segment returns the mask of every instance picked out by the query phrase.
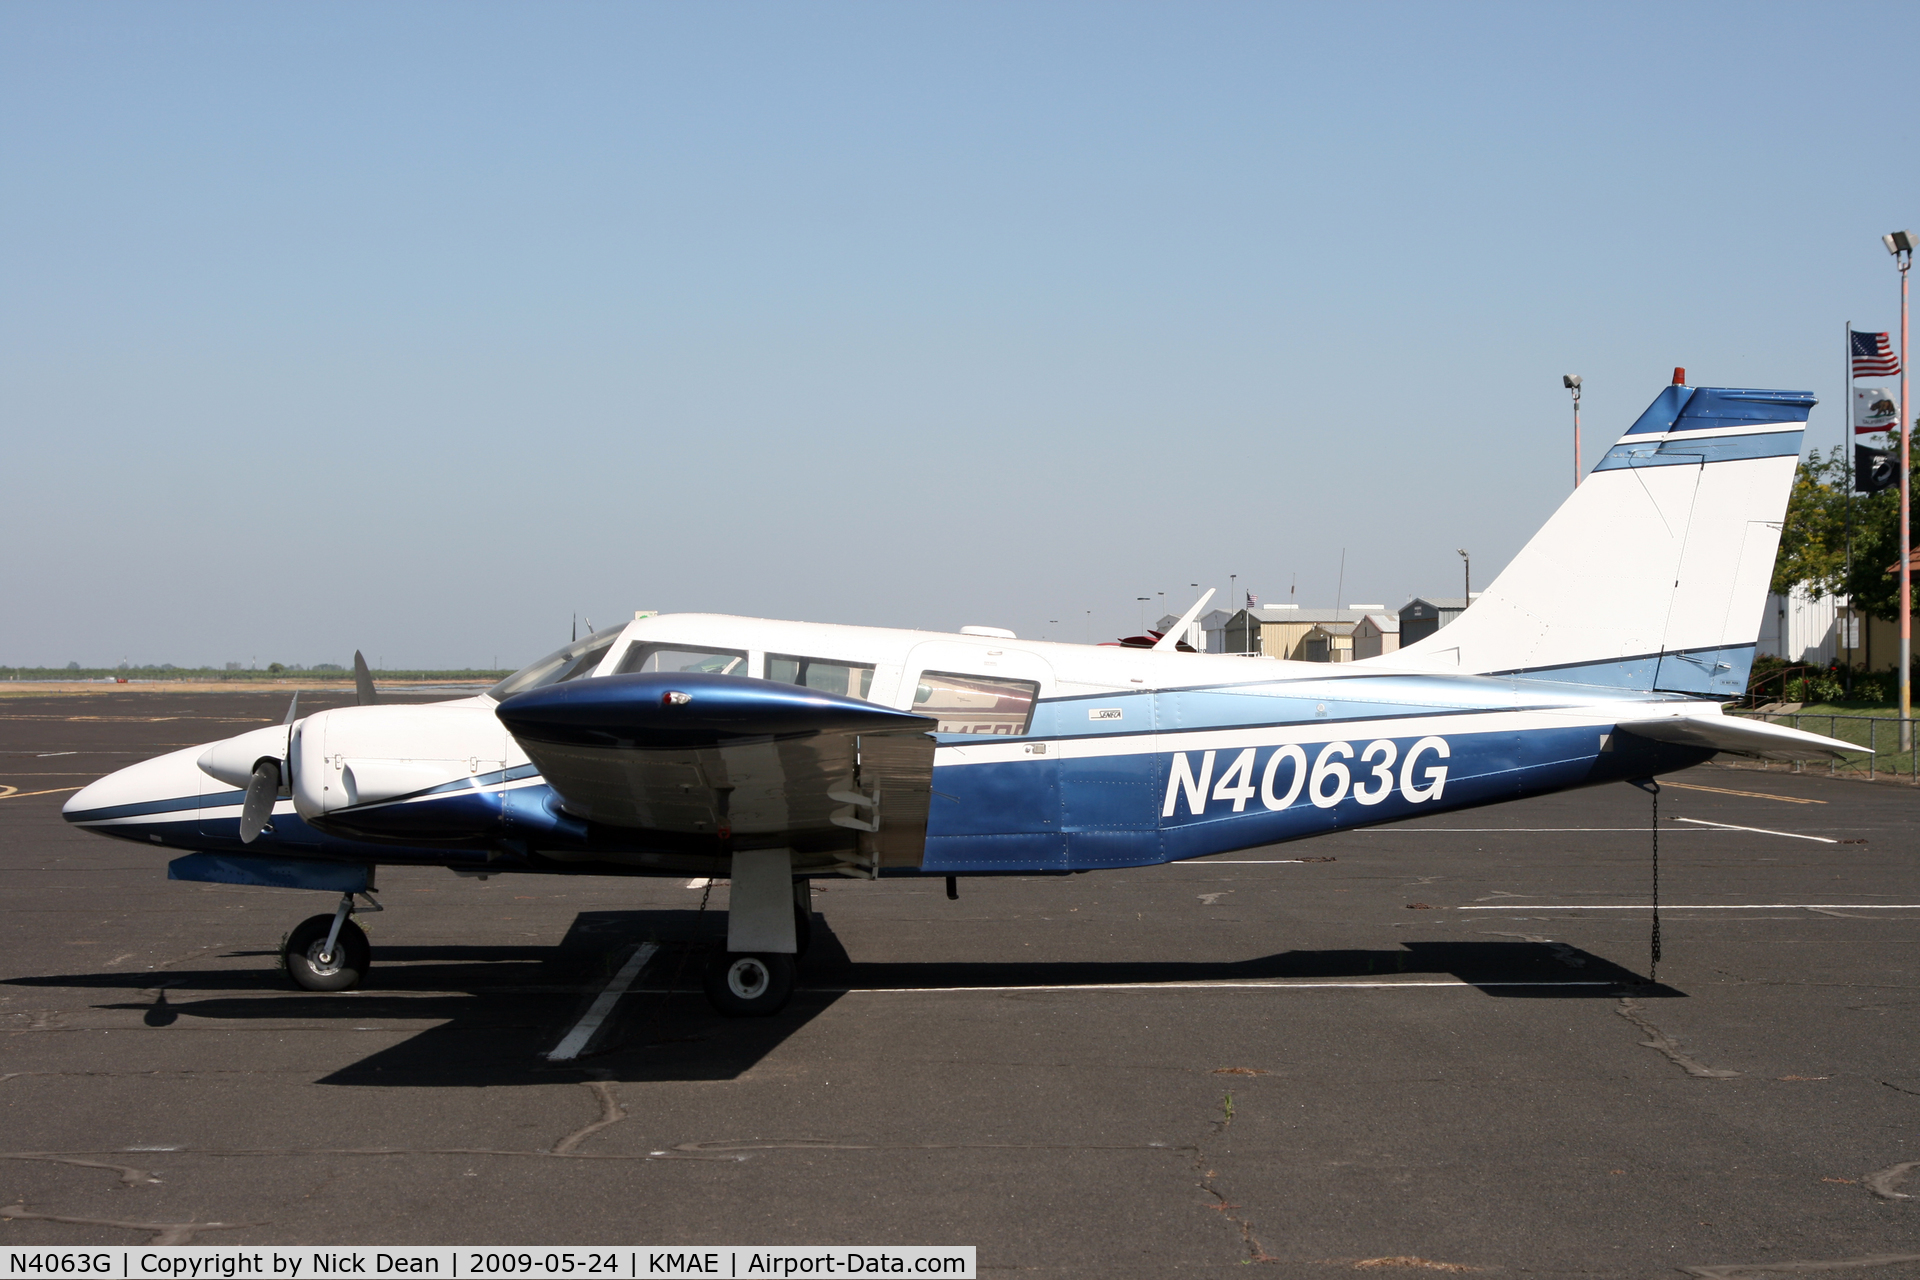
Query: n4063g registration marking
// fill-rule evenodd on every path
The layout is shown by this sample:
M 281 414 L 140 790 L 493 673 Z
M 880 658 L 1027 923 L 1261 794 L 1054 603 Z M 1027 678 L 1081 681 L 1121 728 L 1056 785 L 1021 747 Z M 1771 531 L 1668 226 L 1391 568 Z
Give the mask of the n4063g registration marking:
M 1174 817 L 1184 799 L 1188 814 L 1203 815 L 1213 801 L 1229 802 L 1233 813 L 1245 812 L 1255 798 L 1266 811 L 1282 811 L 1304 796 L 1317 808 L 1332 809 L 1350 797 L 1368 807 L 1383 802 L 1397 787 L 1405 801 L 1416 804 L 1441 799 L 1448 773 L 1449 744 L 1443 737 L 1429 736 L 1415 741 L 1402 758 L 1394 741 L 1376 738 L 1356 754 L 1353 744 L 1342 740 L 1321 744 L 1309 767 L 1307 746 L 1291 743 L 1270 749 L 1263 762 L 1259 758 L 1260 748 L 1246 747 L 1233 756 L 1215 779 L 1218 751 L 1173 754 L 1161 817 Z M 1197 774 L 1191 756 L 1200 755 Z

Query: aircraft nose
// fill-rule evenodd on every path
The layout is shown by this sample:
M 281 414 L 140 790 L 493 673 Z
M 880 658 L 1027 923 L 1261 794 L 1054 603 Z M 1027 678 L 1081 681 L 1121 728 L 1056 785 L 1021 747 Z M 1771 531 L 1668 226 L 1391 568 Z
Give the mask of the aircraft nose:
M 70 822 L 82 820 L 82 816 L 98 810 L 117 807 L 127 800 L 130 790 L 126 780 L 121 776 L 129 770 L 122 769 L 97 780 L 71 795 L 62 806 L 63 817 Z
M 63 817 L 69 822 L 91 826 L 129 822 L 144 818 L 173 821 L 184 811 L 190 821 L 200 802 L 203 775 L 195 762 L 203 747 L 192 747 L 135 764 L 106 775 L 76 792 L 62 807 Z

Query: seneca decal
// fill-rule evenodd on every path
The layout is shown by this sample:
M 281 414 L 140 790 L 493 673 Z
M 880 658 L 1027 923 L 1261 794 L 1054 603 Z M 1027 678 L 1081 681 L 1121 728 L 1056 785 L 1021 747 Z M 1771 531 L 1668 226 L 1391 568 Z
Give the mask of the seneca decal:
M 1183 800 L 1188 814 L 1203 815 L 1212 802 L 1228 802 L 1233 813 L 1243 813 L 1255 798 L 1266 811 L 1284 810 L 1304 795 L 1317 807 L 1330 810 L 1349 797 L 1368 807 L 1385 801 L 1397 786 L 1405 801 L 1415 804 L 1441 799 L 1448 774 L 1449 745 L 1443 737 L 1429 736 L 1415 741 L 1402 758 L 1394 741 L 1378 738 L 1357 751 L 1349 741 L 1322 743 L 1310 764 L 1307 746 L 1288 744 L 1272 749 L 1262 764 L 1256 747 L 1241 749 L 1217 771 L 1219 752 L 1173 754 L 1161 817 L 1175 817 Z M 1197 773 L 1193 757 L 1199 756 Z

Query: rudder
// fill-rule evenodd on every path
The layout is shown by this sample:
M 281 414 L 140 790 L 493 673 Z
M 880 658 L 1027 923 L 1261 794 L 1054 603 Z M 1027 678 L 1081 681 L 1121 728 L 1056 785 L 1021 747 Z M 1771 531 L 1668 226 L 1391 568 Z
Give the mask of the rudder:
M 1402 650 L 1367 662 L 1379 668 L 1505 675 L 1629 689 L 1726 697 L 1744 691 L 1807 416 L 1816 399 L 1808 392 L 1675 387 L 1665 389 L 1498 577 L 1454 623 Z

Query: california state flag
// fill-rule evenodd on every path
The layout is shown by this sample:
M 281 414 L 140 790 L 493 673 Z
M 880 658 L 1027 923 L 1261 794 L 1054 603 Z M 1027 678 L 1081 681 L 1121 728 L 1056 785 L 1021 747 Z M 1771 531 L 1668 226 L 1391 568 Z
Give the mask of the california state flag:
M 1898 423 L 1898 409 L 1896 403 L 1884 388 L 1856 386 L 1853 390 L 1853 424 L 1856 435 L 1883 432 Z

